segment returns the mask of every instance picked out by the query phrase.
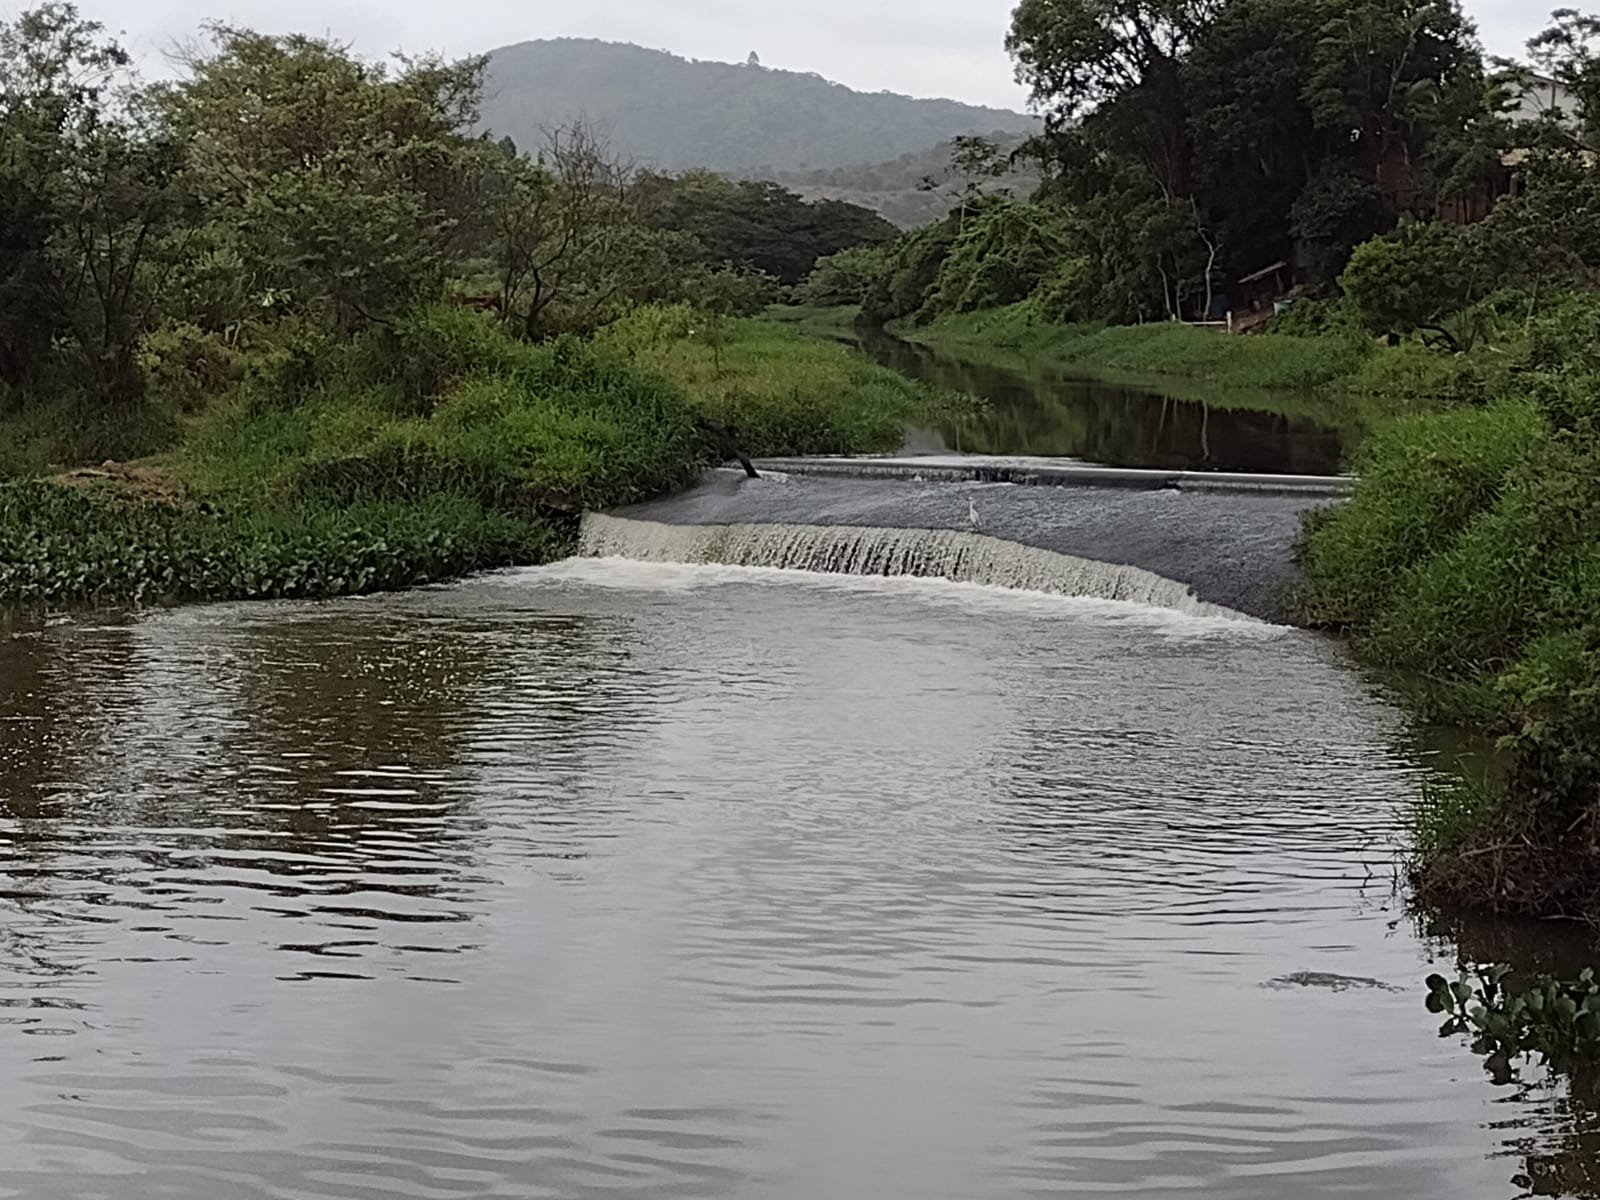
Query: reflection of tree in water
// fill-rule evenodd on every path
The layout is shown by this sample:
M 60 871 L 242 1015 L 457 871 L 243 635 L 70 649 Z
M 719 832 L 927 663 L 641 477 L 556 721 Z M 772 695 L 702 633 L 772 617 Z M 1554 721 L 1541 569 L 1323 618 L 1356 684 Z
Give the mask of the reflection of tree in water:
M 315 840 L 334 825 L 357 829 L 390 823 L 413 807 L 452 812 L 467 798 L 465 763 L 494 710 L 513 703 L 532 662 L 541 666 L 535 677 L 569 681 L 599 649 L 596 636 L 583 619 L 530 617 L 513 622 L 469 619 L 431 620 L 410 613 L 386 614 L 356 609 L 309 619 L 255 622 L 235 643 L 236 706 L 249 719 L 232 741 L 230 758 L 244 776 L 241 785 L 250 799 L 270 805 L 261 817 L 279 820 L 287 833 Z M 595 715 L 579 705 L 541 706 L 541 720 L 575 726 Z M 280 811 L 286 799 L 300 805 L 295 812 Z
M 148 865 L 163 869 L 176 851 L 192 869 L 211 851 L 240 857 L 267 850 L 254 865 L 275 875 L 315 872 L 315 865 L 296 865 L 294 856 L 347 855 L 352 863 L 383 858 L 388 847 L 440 856 L 457 843 L 473 780 L 464 766 L 490 707 L 516 706 L 519 691 L 549 685 L 537 716 L 543 726 L 575 734 L 619 711 L 617 704 L 584 704 L 584 664 L 619 652 L 581 618 L 527 616 L 510 621 L 367 604 L 324 609 L 238 609 L 219 619 L 179 614 L 69 637 L 52 630 L 0 643 L 0 716 L 10 717 L 0 755 L 0 809 L 49 840 L 55 819 L 101 827 L 163 828 L 142 852 Z M 538 772 L 537 747 L 527 747 L 524 770 Z
M 114 914 L 147 913 L 152 926 L 234 912 L 242 894 L 251 909 L 292 917 L 319 914 L 309 929 L 406 929 L 405 945 L 423 940 L 423 922 L 439 927 L 434 949 L 460 947 L 451 925 L 475 913 L 482 854 L 507 854 L 503 814 L 495 839 L 477 837 L 485 739 L 514 747 L 504 769 L 519 786 L 537 786 L 542 748 L 565 747 L 561 770 L 592 769 L 595 748 L 633 703 L 623 640 L 579 617 L 481 617 L 437 609 L 428 599 L 329 607 L 187 610 L 115 627 L 27 631 L 28 637 L 0 641 L 0 719 L 0 791 L 0 980 L 49 975 Z M 355 958 L 371 931 L 340 949 L 314 931 L 284 949 Z M 526 709 L 542 733 L 536 740 L 500 736 Z
M 1270 410 L 1271 398 L 1263 397 L 1261 409 L 1216 406 L 1133 387 L 1045 372 L 1027 376 L 991 365 L 966 362 L 883 335 L 863 335 L 862 346 L 877 359 L 910 376 L 943 387 L 986 397 L 993 403 L 990 412 L 943 431 L 947 443 L 975 453 L 1067 456 L 1131 467 L 1284 471 L 1320 474 L 1338 470 L 1343 455 L 1343 436 L 1308 416 L 1291 416 Z
M 474 824 L 485 762 L 507 760 L 515 776 L 534 789 L 556 772 L 593 772 L 593 749 L 636 704 L 636 691 L 620 668 L 629 653 L 619 637 L 586 618 L 525 614 L 512 619 L 374 611 L 366 605 L 296 620 L 259 620 L 232 639 L 233 706 L 244 719 L 229 740 L 228 760 L 252 825 L 279 828 L 288 848 L 315 849 L 331 838 L 370 838 L 377 832 L 440 849 Z

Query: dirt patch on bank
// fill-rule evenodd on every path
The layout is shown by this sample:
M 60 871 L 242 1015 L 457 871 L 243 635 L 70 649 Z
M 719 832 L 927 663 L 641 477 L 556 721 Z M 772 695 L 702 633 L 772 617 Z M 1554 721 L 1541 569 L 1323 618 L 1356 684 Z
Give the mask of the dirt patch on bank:
M 128 465 L 109 460 L 96 467 L 79 468 L 50 477 L 53 483 L 82 490 L 112 490 L 132 502 L 178 506 L 184 499 L 183 489 L 164 467 L 143 465 Z

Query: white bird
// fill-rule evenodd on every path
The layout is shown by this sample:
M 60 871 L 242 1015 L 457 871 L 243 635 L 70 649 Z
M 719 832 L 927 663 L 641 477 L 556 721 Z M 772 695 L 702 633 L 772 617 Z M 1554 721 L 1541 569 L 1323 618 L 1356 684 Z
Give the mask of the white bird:
M 968 524 L 971 529 L 976 530 L 980 529 L 980 516 L 973 501 L 969 496 L 968 507 Z

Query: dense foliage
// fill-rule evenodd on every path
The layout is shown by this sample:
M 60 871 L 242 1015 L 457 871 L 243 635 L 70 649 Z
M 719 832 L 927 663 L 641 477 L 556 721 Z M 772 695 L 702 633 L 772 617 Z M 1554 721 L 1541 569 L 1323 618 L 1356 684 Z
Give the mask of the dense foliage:
M 675 177 L 644 172 L 629 187 L 630 202 L 647 228 L 687 235 L 696 244 L 691 253 L 709 265 L 731 264 L 769 275 L 785 286 L 804 282 L 820 258 L 853 248 L 880 245 L 896 237 L 894 226 L 865 208 L 833 200 L 806 202 L 795 193 L 772 182 L 731 181 L 705 171 L 694 171 Z
M 893 233 L 877 216 L 844 204 L 809 204 L 779 187 L 635 173 L 584 126 L 553 129 L 529 152 L 472 132 L 484 86 L 484 59 L 363 62 L 329 41 L 213 25 L 176 80 L 147 87 L 132 74 L 127 54 L 67 4 L 49 4 L 0 25 L 0 473 L 22 481 L 0 484 L 0 601 L 331 595 L 395 586 L 555 553 L 573 513 L 678 487 L 740 437 L 750 451 L 876 449 L 926 398 L 882 371 L 848 374 L 806 355 L 801 338 L 776 331 L 757 337 L 740 316 L 762 309 L 817 259 Z M 160 454 L 140 467 L 63 473 L 63 468 Z M 621 331 L 648 326 L 655 355 L 640 355 Z
M 1428 682 L 1423 699 L 1435 715 L 1486 723 L 1501 734 L 1509 754 L 1508 803 L 1464 803 L 1460 795 L 1431 796 L 1428 805 L 1468 819 L 1446 821 L 1450 836 L 1433 839 L 1418 875 L 1431 894 L 1521 911 L 1593 911 L 1600 902 L 1600 867 L 1594 822 L 1600 814 L 1600 684 L 1600 387 L 1600 361 L 1592 350 L 1600 330 L 1600 301 L 1584 297 L 1535 322 L 1532 339 L 1499 398 L 1487 405 L 1407 418 L 1370 439 L 1357 464 L 1359 480 L 1352 502 L 1315 523 L 1302 549 L 1307 582 L 1300 606 L 1308 620 L 1354 632 L 1369 659 Z
M 882 93 L 861 93 L 814 75 L 741 64 L 690 61 L 662 51 L 589 40 L 561 39 L 523 43 L 496 50 L 490 59 L 490 84 L 482 116 L 484 128 L 532 144 L 543 127 L 585 119 L 609 130 L 615 152 L 656 170 L 677 171 L 703 168 L 742 177 L 771 178 L 775 172 L 805 172 L 886 162 L 908 154 L 918 154 L 955 136 L 973 133 L 1033 134 L 1038 120 L 1016 112 Z
M 1571 980 L 1541 979 L 1520 990 L 1509 982 L 1510 969 L 1502 964 L 1462 972 L 1455 982 L 1436 974 L 1428 977 L 1427 1010 L 1447 1018 L 1439 1030 L 1442 1037 L 1468 1036 L 1475 1051 L 1488 1057 L 1492 1066 L 1503 1073 L 1515 1059 L 1536 1055 L 1543 1063 L 1566 1071 L 1591 1066 L 1600 1053 L 1600 982 L 1589 968 Z
M 1061 321 L 1206 320 L 1245 310 L 1296 279 L 1314 291 L 1330 289 L 1357 246 L 1405 221 L 1479 212 L 1507 185 L 1506 151 L 1559 142 L 1552 120 L 1518 126 L 1506 115 L 1517 77 L 1488 69 L 1456 0 L 1312 0 L 1186 0 L 1173 4 L 1140 0 L 1025 0 L 1016 10 L 1008 44 L 1048 123 L 1023 150 L 1045 175 L 1027 210 L 1033 242 L 1047 246 L 1051 270 L 1013 275 L 1000 291 L 1013 294 L 1026 281 L 1050 318 Z M 920 230 L 905 235 L 868 310 L 872 319 L 926 322 L 962 309 L 976 295 L 968 277 L 990 271 L 968 252 L 944 282 L 937 279 L 955 240 Z M 1398 243 L 1375 268 L 1379 275 L 1411 268 L 1427 248 Z M 993 250 L 1005 275 L 1019 252 L 1014 235 Z M 1433 313 L 1398 312 L 1398 328 L 1431 326 Z M 1472 289 L 1471 280 L 1453 279 L 1439 304 Z M 1410 278 L 1396 285 L 1409 296 L 1419 294 Z M 1003 218 L 1015 234 L 1021 221 L 1014 212 Z

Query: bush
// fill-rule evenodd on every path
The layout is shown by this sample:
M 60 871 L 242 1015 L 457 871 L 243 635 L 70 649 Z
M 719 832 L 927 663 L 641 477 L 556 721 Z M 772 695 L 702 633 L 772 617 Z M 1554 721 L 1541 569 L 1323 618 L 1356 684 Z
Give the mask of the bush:
M 997 203 L 982 209 L 967 220 L 940 266 L 935 285 L 918 312 L 919 320 L 930 320 L 945 315 L 1006 306 L 1026 299 L 1055 271 L 1062 260 L 1070 258 L 1071 246 L 1066 225 L 1047 209 L 1033 204 Z M 1067 281 L 1057 279 L 1058 289 Z
M 746 450 L 755 455 L 830 454 L 893 450 L 901 444 L 907 423 L 927 410 L 928 391 L 846 347 L 756 321 L 725 321 L 714 345 L 702 324 L 684 330 L 671 311 L 642 308 L 602 331 L 598 341 L 603 350 L 625 353 L 635 365 L 671 381 L 698 415 L 737 429 Z
M 1491 797 L 1461 790 L 1428 798 L 1415 823 L 1416 882 L 1425 899 L 1536 914 L 1600 915 L 1600 477 L 1600 429 L 1582 399 L 1596 383 L 1579 375 L 1584 354 L 1555 367 L 1524 368 L 1515 385 L 1540 397 L 1402 420 L 1373 439 L 1362 456 L 1360 480 L 1349 504 L 1313 520 L 1300 547 L 1306 574 L 1301 609 L 1314 622 L 1354 628 L 1368 657 L 1426 679 L 1427 693 L 1457 700 L 1456 719 L 1472 718 L 1501 734 L 1507 756 L 1504 786 Z M 1550 362 L 1536 345 L 1533 363 Z
M 170 322 L 146 334 L 140 342 L 138 361 L 146 381 L 146 395 L 189 413 L 197 412 L 210 400 L 226 393 L 243 380 L 247 371 L 247 359 L 237 345 L 220 335 L 207 332 L 192 324 Z
M 1413 571 L 1453 545 L 1471 521 L 1497 503 L 1508 474 L 1545 432 L 1545 422 L 1531 405 L 1507 400 L 1484 409 L 1467 409 L 1400 419 L 1371 437 L 1355 463 L 1358 481 L 1350 503 L 1315 518 L 1300 546 L 1299 556 L 1307 581 L 1296 602 L 1303 618 L 1314 624 L 1346 629 L 1374 622 Z
M 1423 328 L 1441 329 L 1445 318 L 1470 306 L 1490 285 L 1474 246 L 1471 229 L 1437 222 L 1413 222 L 1384 237 L 1375 238 L 1355 248 L 1338 282 L 1362 323 L 1373 333 L 1407 333 Z
M 366 502 L 342 506 L 302 505 L 269 508 L 189 506 L 134 500 L 109 490 L 85 491 L 42 482 L 0 486 L 0 599 L 23 604 L 109 601 L 147 603 L 199 599 L 319 598 L 406 587 L 488 567 L 540 561 L 556 554 L 559 542 L 549 530 L 485 511 L 472 503 L 444 496 L 413 504 Z
M 809 277 L 794 290 L 795 303 L 819 307 L 862 305 L 888 264 L 888 253 L 883 247 L 865 247 L 846 250 L 819 259 Z
M 566 337 L 535 346 L 515 340 L 487 316 L 457 309 L 426 308 L 357 338 L 319 364 L 314 388 L 298 404 L 272 409 L 246 407 L 221 415 L 189 446 L 184 465 L 190 477 L 204 488 L 262 493 L 391 498 L 454 493 L 494 507 L 522 513 L 538 497 L 555 497 L 565 504 L 609 506 L 653 495 L 686 482 L 700 452 L 690 407 L 672 384 L 632 368 L 619 353 Z
M 888 251 L 885 267 L 864 298 L 861 310 L 865 319 L 879 325 L 923 313 L 930 296 L 937 285 L 941 269 L 959 233 L 957 218 L 952 217 L 905 235 Z

